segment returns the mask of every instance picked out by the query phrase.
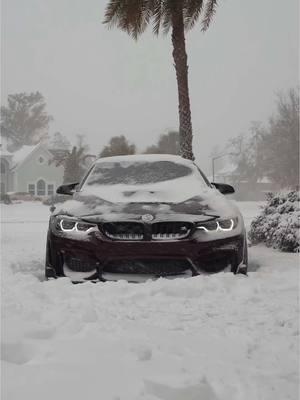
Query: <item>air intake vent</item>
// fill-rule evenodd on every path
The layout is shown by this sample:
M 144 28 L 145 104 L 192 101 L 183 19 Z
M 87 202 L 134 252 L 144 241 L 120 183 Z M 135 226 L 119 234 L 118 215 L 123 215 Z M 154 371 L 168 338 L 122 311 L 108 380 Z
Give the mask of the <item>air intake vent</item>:
M 95 261 L 87 259 L 82 259 L 69 256 L 65 256 L 65 262 L 68 268 L 76 272 L 90 272 L 95 270 L 96 266 L 96 265 Z
M 115 273 L 136 274 L 153 274 L 157 276 L 161 276 L 176 275 L 185 273 L 187 270 L 191 270 L 191 265 L 189 261 L 185 259 L 137 259 L 129 260 L 124 259 L 120 260 L 113 260 L 105 264 L 103 272 Z

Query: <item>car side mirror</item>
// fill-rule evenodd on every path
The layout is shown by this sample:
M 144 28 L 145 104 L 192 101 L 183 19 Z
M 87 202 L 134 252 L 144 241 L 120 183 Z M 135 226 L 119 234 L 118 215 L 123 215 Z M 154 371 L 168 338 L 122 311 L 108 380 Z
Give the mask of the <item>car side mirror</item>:
M 218 183 L 212 182 L 212 185 L 223 194 L 231 194 L 235 192 L 234 188 L 230 185 L 222 183 Z
M 76 187 L 79 183 L 77 181 L 76 183 L 66 184 L 59 186 L 56 191 L 57 194 L 69 195 L 73 195 L 74 192 Z

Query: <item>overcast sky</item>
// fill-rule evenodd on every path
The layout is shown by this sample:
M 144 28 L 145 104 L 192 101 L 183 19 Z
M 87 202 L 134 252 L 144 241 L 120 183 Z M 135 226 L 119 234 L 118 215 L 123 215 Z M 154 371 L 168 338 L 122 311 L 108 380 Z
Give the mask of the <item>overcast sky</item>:
M 49 112 L 55 117 L 50 132 L 60 131 L 71 139 L 78 133 L 86 134 L 93 152 L 97 153 L 111 136 L 124 134 L 141 149 L 155 142 L 159 134 L 178 126 L 176 81 L 171 52 L 170 36 L 155 38 L 149 31 L 136 42 L 119 30 L 108 30 L 102 23 L 106 0 L 2 0 L 2 103 L 5 103 L 8 94 L 24 91 L 41 91 L 46 99 Z M 252 121 L 266 121 L 274 109 L 275 92 L 298 85 L 298 0 L 219 0 L 218 11 L 210 28 L 204 35 L 198 26 L 186 36 L 189 59 L 189 72 L 195 154 L 200 165 L 208 172 L 209 154 L 214 144 L 223 144 L 231 137 L 246 131 Z

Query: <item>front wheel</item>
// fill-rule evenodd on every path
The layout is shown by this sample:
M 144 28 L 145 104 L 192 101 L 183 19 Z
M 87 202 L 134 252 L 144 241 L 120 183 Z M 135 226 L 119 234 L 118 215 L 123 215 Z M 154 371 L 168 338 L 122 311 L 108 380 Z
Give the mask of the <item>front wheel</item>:
M 242 254 L 242 261 L 238 262 L 238 257 L 234 257 L 234 259 L 232 263 L 231 271 L 235 274 L 240 274 L 247 275 L 248 267 L 248 248 L 246 236 L 245 236 L 244 240 L 243 247 L 241 250 Z
M 45 267 L 45 279 L 47 280 L 50 278 L 56 278 L 61 275 L 63 276 L 63 273 L 59 274 L 62 270 L 61 265 L 61 263 L 51 246 L 51 242 L 49 239 L 49 235 L 47 238 L 46 248 Z

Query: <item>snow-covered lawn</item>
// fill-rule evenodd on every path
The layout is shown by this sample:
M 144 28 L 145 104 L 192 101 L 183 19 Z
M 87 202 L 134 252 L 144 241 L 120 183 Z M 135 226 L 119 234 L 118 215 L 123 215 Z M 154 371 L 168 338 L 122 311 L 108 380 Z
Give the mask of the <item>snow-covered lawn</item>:
M 67 278 L 47 282 L 43 280 L 43 265 L 48 213 L 48 208 L 38 203 L 21 203 L 2 207 L 1 239 L 2 243 L 2 331 L 1 346 L 2 368 L 2 400 L 78 400 L 249 400 L 298 400 L 299 334 L 298 311 L 299 260 L 297 254 L 285 254 L 263 247 L 250 247 L 250 277 L 223 274 L 170 281 L 162 279 L 141 284 L 130 284 L 126 282 L 72 285 Z M 259 210 L 258 203 L 239 203 L 248 226 Z

